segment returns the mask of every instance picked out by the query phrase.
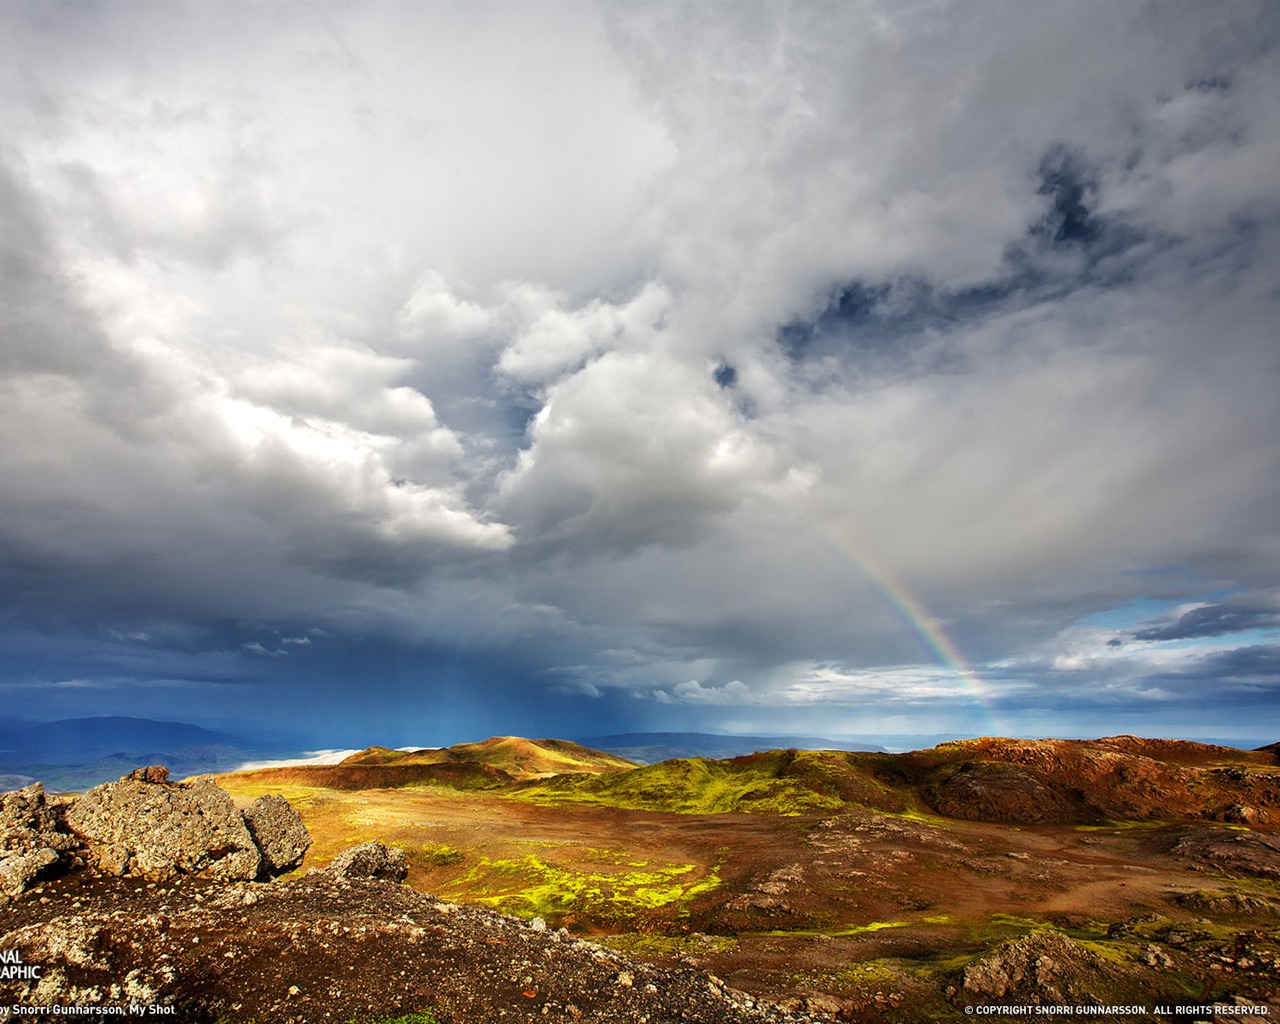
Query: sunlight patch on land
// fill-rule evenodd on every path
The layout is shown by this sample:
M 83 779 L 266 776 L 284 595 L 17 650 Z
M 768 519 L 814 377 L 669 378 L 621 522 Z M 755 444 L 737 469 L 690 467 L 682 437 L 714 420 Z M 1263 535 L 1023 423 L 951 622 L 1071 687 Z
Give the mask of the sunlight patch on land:
M 699 878 L 695 864 L 684 864 L 646 870 L 609 873 L 579 872 L 549 864 L 531 853 L 520 859 L 492 859 L 484 856 L 463 875 L 441 890 L 442 897 L 485 904 L 525 918 L 539 916 L 554 924 L 568 917 L 598 920 L 624 920 L 642 913 L 672 908 L 684 913 L 691 900 L 720 886 L 720 879 L 714 870 Z

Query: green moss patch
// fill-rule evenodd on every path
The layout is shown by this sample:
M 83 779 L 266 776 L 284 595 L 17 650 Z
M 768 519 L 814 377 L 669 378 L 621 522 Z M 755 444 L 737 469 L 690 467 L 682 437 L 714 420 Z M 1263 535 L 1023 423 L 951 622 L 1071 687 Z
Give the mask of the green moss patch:
M 566 775 L 523 785 L 512 792 L 512 797 L 544 805 L 594 805 L 677 813 L 706 814 L 740 812 L 796 815 L 837 811 L 851 802 L 893 803 L 895 811 L 903 806 L 901 799 L 836 752 L 773 751 L 766 754 L 721 761 L 699 758 L 671 760 L 625 772 L 599 776 Z
M 669 910 L 683 916 L 692 900 L 715 889 L 721 882 L 714 870 L 700 878 L 692 864 L 612 872 L 577 872 L 548 863 L 533 854 L 517 859 L 492 859 L 484 857 L 440 892 L 448 898 L 489 905 L 525 918 L 540 916 L 552 924 L 567 920 L 618 921 L 644 917 Z

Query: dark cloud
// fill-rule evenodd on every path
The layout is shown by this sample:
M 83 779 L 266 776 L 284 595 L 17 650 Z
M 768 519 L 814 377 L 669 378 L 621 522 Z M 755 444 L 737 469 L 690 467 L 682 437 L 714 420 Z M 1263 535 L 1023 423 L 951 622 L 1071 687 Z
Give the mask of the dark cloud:
M 2 684 L 36 716 L 84 712 L 288 718 L 334 742 L 460 740 L 477 731 L 607 732 L 669 726 L 859 732 L 990 731 L 979 676 L 1010 731 L 1124 731 L 1135 717 L 1180 729 L 1215 700 L 1258 719 L 1275 703 L 1270 652 L 1223 652 L 1234 633 L 1274 627 L 1278 469 L 1275 139 L 1280 137 L 1280 18 L 1271 4 L 1013 5 L 937 4 L 922 18 L 891 5 L 619 5 L 255 7 L 238 19 L 218 5 L 11 5 L 0 10 L 0 431 L 0 651 L 9 652 Z M 1089 617 L 1153 597 L 1187 606 L 1176 620 L 1097 632 Z
M 1244 601 L 1207 604 L 1188 610 L 1173 623 L 1137 630 L 1131 634 L 1133 639 L 1143 641 L 1168 641 L 1222 636 L 1247 630 L 1280 628 L 1280 611 L 1274 603 L 1256 604 Z

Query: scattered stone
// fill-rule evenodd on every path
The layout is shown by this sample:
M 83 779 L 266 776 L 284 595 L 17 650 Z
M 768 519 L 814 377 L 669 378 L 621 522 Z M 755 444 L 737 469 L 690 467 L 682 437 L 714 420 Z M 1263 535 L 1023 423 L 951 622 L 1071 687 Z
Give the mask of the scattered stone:
M 403 849 L 389 848 L 380 842 L 375 841 L 365 843 L 342 852 L 334 859 L 326 870 L 328 874 L 341 878 L 377 878 L 400 882 L 408 875 L 408 859 Z
M 1237 892 L 1197 891 L 1177 894 L 1174 899 L 1178 904 L 1191 910 L 1223 915 L 1255 915 L 1262 914 L 1274 917 L 1280 917 L 1280 904 L 1266 897 Z
M 1280 835 L 1213 827 L 1201 829 L 1183 837 L 1173 848 L 1174 855 L 1195 865 L 1205 867 L 1224 874 L 1243 874 L 1280 881 Z
M 1144 961 L 1147 965 L 1157 969 L 1166 969 L 1174 966 L 1174 962 L 1170 956 L 1154 944 L 1148 944 L 1144 951 Z

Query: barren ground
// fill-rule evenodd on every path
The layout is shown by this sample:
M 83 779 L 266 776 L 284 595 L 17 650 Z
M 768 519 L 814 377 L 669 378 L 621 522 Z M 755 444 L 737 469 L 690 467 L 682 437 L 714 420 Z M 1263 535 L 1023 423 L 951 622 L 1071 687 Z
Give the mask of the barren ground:
M 307 863 L 318 868 L 343 847 L 376 838 L 410 852 L 409 885 L 422 892 L 547 921 L 660 964 L 698 965 L 746 992 L 796 1005 L 824 1006 L 848 1020 L 949 1018 L 964 999 L 959 970 L 995 944 L 1050 926 L 1133 968 L 1132 995 L 1145 995 L 1151 1004 L 1241 999 L 1266 1002 L 1280 1014 L 1280 884 L 1273 878 L 1233 872 L 1174 851 L 1180 840 L 1201 833 L 1220 845 L 1261 839 L 1278 849 L 1274 831 L 1210 824 L 1006 825 L 851 809 L 835 815 L 722 814 L 686 815 L 587 807 L 542 807 L 492 795 L 409 789 L 344 792 L 298 787 L 284 789 L 317 839 Z M 261 787 L 227 778 L 223 784 L 247 800 Z

